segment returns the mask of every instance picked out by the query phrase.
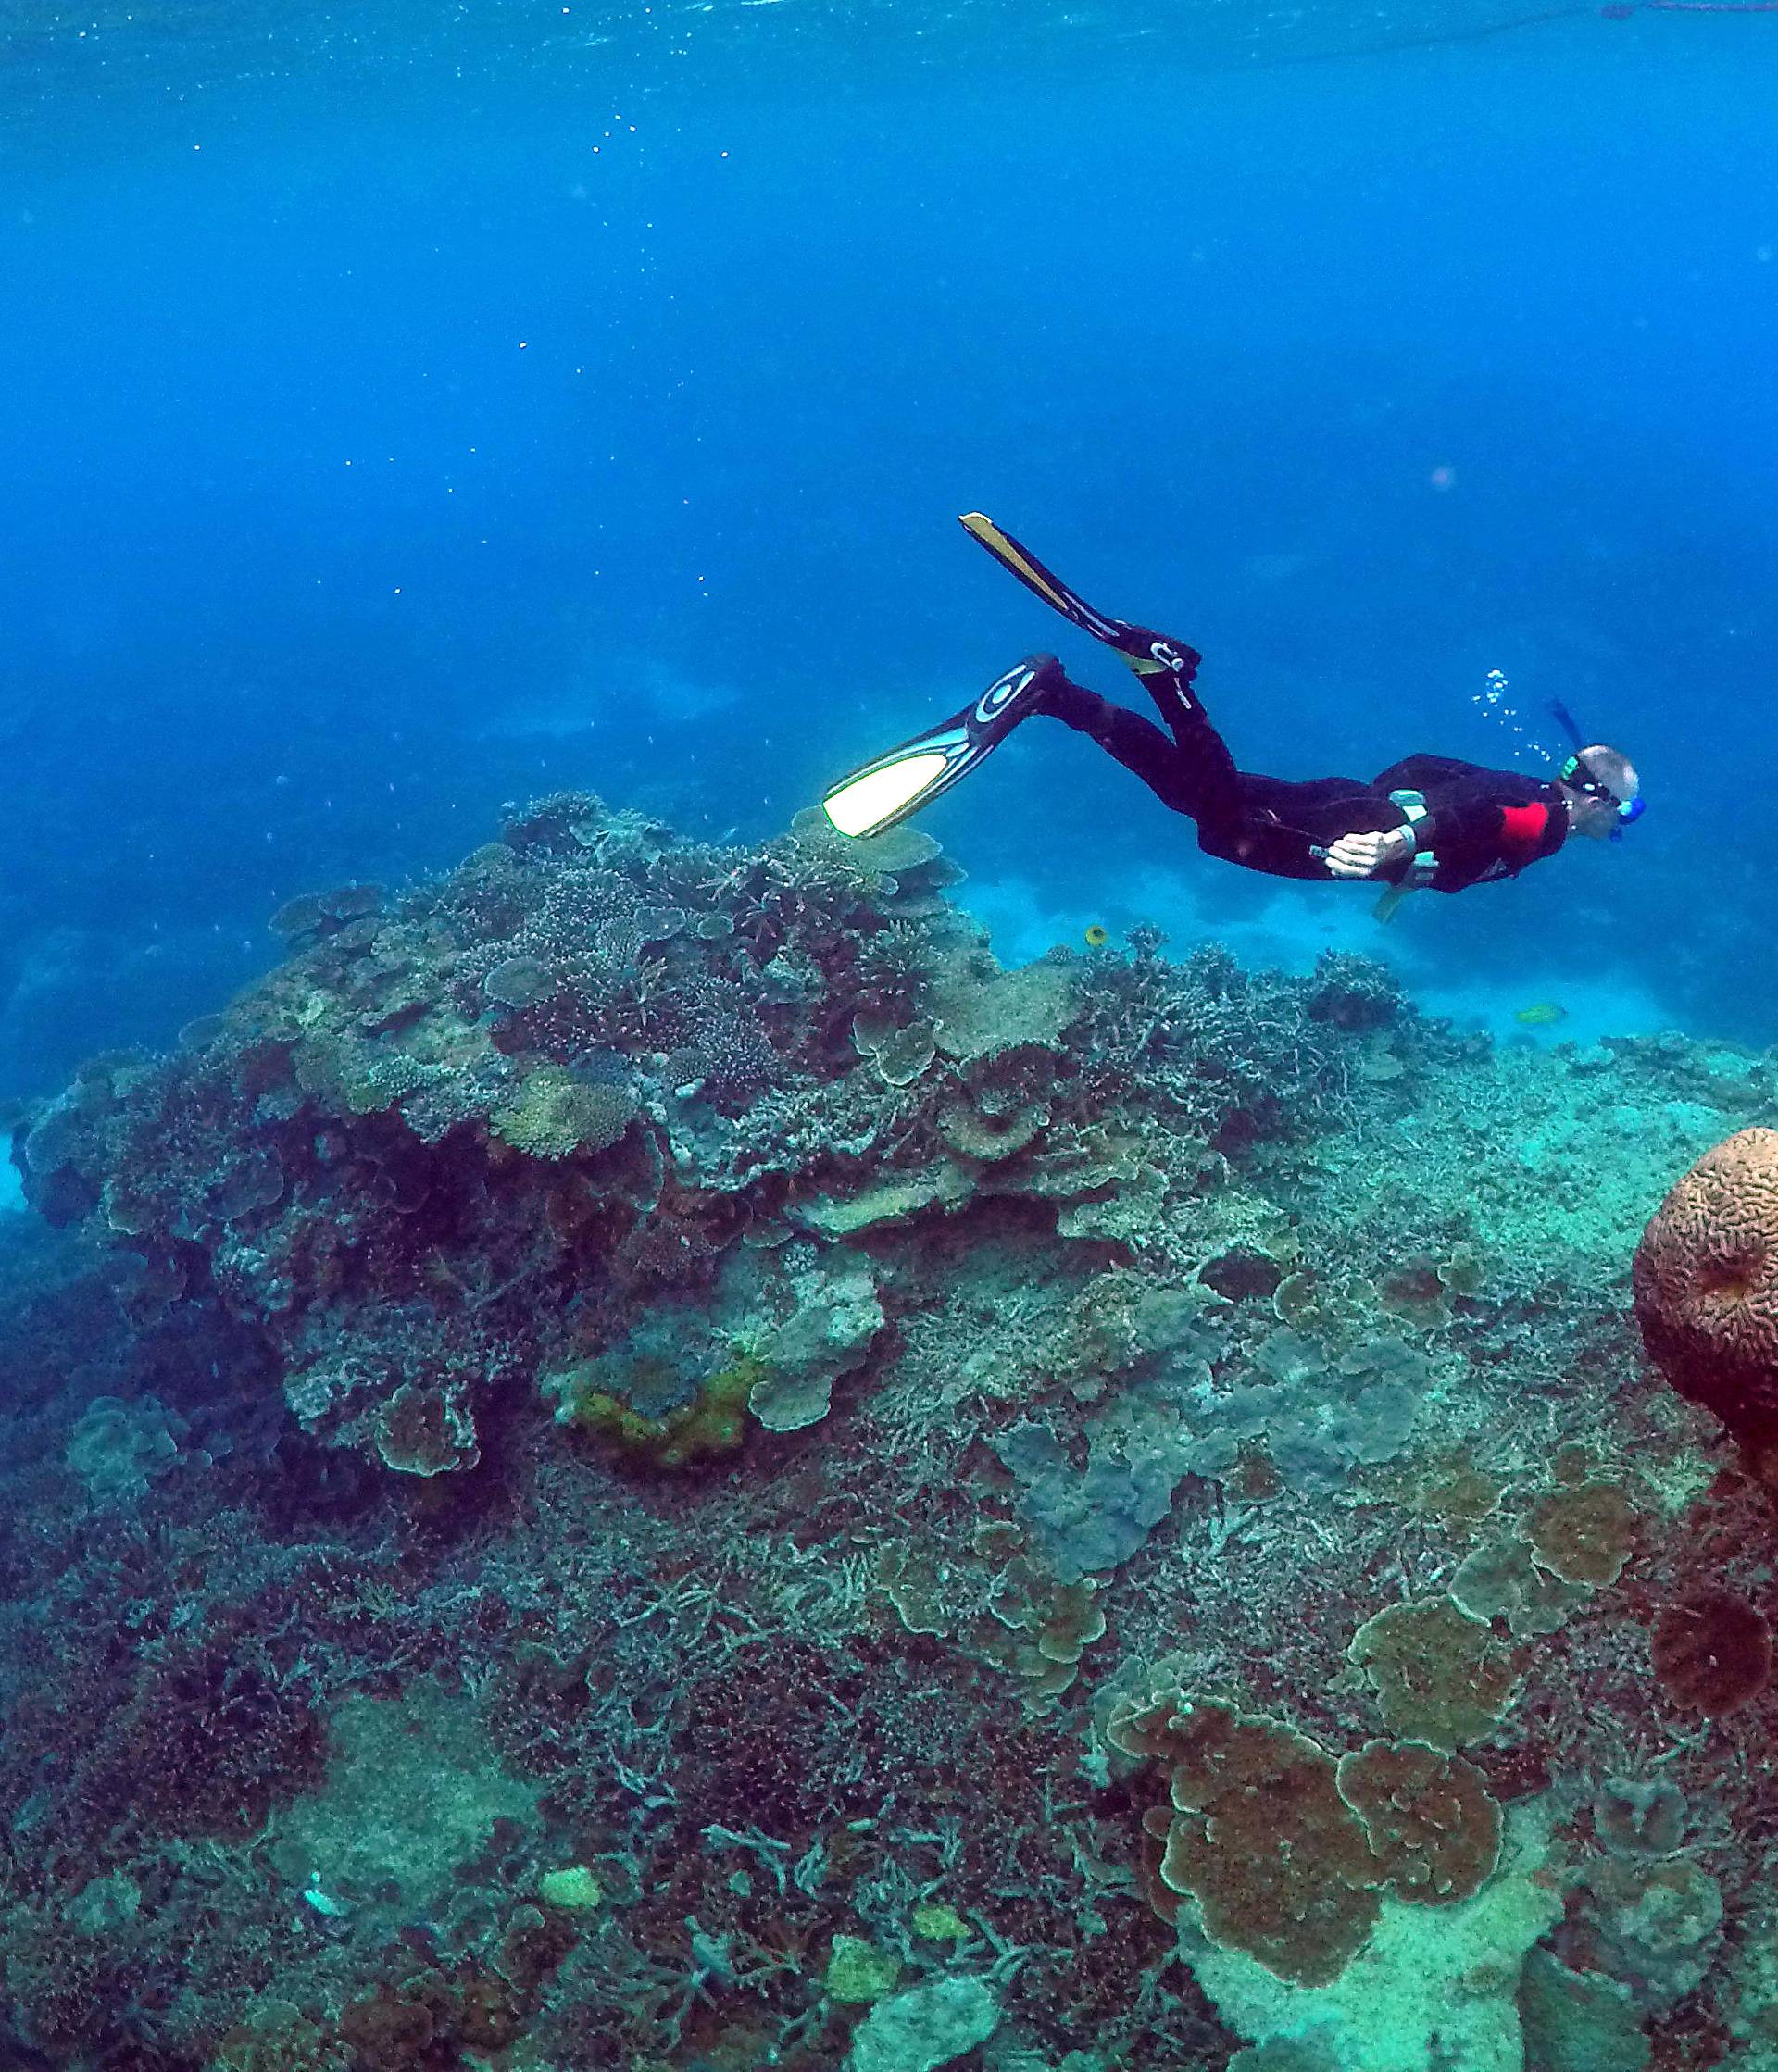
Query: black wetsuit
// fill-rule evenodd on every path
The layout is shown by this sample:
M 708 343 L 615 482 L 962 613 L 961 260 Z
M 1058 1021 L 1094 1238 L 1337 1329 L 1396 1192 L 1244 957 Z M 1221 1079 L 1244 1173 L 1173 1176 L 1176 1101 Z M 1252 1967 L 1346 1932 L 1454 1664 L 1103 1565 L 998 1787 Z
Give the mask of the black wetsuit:
M 1170 731 L 1054 672 L 1040 708 L 1095 740 L 1145 782 L 1165 805 L 1195 820 L 1204 852 L 1261 872 L 1301 879 L 1328 880 L 1324 851 L 1344 833 L 1398 830 L 1413 818 L 1389 793 L 1412 791 L 1424 796 L 1427 811 L 1414 823 L 1419 855 L 1436 858 L 1436 868 L 1420 881 L 1446 892 L 1515 874 L 1560 847 L 1568 832 L 1568 811 L 1558 785 L 1434 755 L 1409 755 L 1369 780 L 1336 776 L 1296 781 L 1240 771 L 1190 686 L 1199 657 L 1178 643 L 1162 643 L 1175 666 L 1144 679 Z M 1399 880 L 1409 870 L 1406 862 L 1383 876 Z

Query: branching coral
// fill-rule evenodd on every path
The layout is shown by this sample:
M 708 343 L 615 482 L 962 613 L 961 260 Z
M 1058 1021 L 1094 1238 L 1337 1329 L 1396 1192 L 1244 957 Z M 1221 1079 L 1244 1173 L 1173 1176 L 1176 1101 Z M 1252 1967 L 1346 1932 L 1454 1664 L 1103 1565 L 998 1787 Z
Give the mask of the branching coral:
M 216 2054 L 217 2072 L 355 2072 L 353 2052 L 342 2037 L 288 2001 L 269 1997 L 258 2002 L 219 2040 Z
M 128 1710 L 112 1724 L 101 1765 L 119 1805 L 135 1804 L 150 1828 L 165 1833 L 239 1839 L 257 1829 L 271 1805 L 303 1790 L 319 1775 L 322 1743 L 320 1721 L 300 1688 L 293 1688 L 264 1657 L 215 1641 L 181 1648 L 145 1683 Z
M 527 1075 L 511 1099 L 495 1107 L 489 1117 L 489 1130 L 504 1142 L 533 1156 L 552 1160 L 607 1150 L 618 1142 L 638 1113 L 634 1093 L 621 1080 L 576 1074 L 560 1066 L 542 1065 Z

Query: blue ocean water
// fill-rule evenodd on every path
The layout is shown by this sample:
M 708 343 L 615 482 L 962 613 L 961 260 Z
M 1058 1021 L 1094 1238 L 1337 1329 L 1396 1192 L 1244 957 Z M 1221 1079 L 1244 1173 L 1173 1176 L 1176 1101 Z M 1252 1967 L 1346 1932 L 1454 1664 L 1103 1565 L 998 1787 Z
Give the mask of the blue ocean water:
M 1141 920 L 1298 967 L 1328 940 L 1391 956 L 1429 1006 L 1511 1032 L 1517 1008 L 1554 1001 L 1566 1036 L 1669 1027 L 1764 1044 L 1775 1027 L 1772 981 L 1742 954 L 1767 910 L 1777 401 L 1770 379 L 1778 231 L 1770 122 L 1778 23 L 1759 13 L 1571 10 L 1514 26 L 1510 8 L 807 7 L 358 9 L 309 24 L 205 9 L 13 18 L 0 224 L 0 418 L 4 882 L 0 1088 L 45 1090 L 92 1048 L 161 1040 L 272 958 L 266 916 L 289 894 L 350 877 L 401 881 L 484 840 L 502 802 L 573 784 L 707 832 L 771 832 L 841 769 L 958 705 L 1025 649 L 1050 645 L 1111 693 L 1122 675 L 992 567 L 952 521 L 984 507 L 1103 605 L 1201 647 L 1203 695 L 1250 768 L 1366 774 L 1414 748 L 1504 761 L 1519 743 L 1477 701 L 1497 668 L 1533 738 L 1554 694 L 1641 764 L 1651 809 L 1631 836 L 1459 900 L 1417 900 L 1384 932 L 1363 888 L 1283 888 L 1200 857 L 1189 831 L 1077 738 L 1032 728 L 930 815 L 1008 956 Z

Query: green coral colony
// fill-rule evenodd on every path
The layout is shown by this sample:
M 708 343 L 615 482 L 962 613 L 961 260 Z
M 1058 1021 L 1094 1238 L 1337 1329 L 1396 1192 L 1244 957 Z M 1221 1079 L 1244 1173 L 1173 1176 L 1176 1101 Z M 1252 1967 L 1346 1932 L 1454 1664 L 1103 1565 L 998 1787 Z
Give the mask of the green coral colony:
M 958 874 L 920 833 L 847 844 L 808 817 L 762 848 L 712 846 L 577 794 L 535 804 L 456 871 L 388 900 L 360 885 L 285 907 L 286 962 L 161 1058 L 103 1058 L 19 1126 L 14 1155 L 48 1220 L 92 1390 L 18 1386 L 61 1491 L 48 1616 L 10 1620 L 0 1658 L 31 1664 L 0 1756 L 12 1836 L 0 1921 L 12 2063 L 161 2072 L 979 2067 L 979 2072 L 1601 2072 L 1778 2062 L 1766 1491 L 1708 1384 L 1648 1368 L 1628 1308 L 1631 1254 L 1673 1179 L 1731 1132 L 1773 1114 L 1770 1061 L 1679 1041 L 1488 1046 L 1420 1017 L 1380 966 L 1329 954 L 1306 980 L 1247 972 L 1215 947 L 1170 961 L 1153 930 L 1005 970 L 947 891 Z M 1680 1286 L 1709 1218 L 1647 1244 L 1637 1291 L 1651 1346 L 1698 1343 Z

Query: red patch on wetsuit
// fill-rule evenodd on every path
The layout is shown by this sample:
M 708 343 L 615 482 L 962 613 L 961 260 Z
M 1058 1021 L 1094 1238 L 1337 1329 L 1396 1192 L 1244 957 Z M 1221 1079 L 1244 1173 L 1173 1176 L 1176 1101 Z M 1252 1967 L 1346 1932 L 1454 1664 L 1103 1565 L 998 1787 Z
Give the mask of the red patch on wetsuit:
M 1503 806 L 1501 841 L 1503 849 L 1509 860 L 1516 862 L 1529 861 L 1537 855 L 1546 835 L 1550 818 L 1549 809 L 1544 805 L 1534 804 Z

